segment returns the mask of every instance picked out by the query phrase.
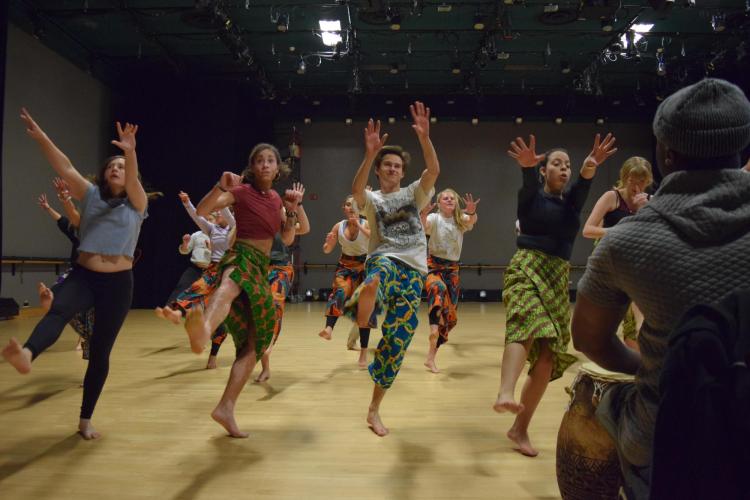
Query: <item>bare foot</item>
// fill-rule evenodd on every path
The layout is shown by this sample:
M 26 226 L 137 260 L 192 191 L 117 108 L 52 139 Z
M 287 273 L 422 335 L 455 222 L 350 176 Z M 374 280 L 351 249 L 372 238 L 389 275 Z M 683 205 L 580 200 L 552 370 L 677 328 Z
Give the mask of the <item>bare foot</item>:
M 435 363 L 434 359 L 428 359 L 424 362 L 424 366 L 426 366 L 431 372 L 436 374 L 440 372 Z
M 210 355 L 207 362 L 206 369 L 216 369 L 217 367 L 217 356 L 213 355 Z
M 82 339 L 79 335 L 78 340 L 74 350 L 78 351 L 82 351 L 83 350 L 82 343 Z
M 210 336 L 210 333 L 206 327 L 204 317 L 203 311 L 201 307 L 194 307 L 189 310 L 186 319 L 184 326 L 186 330 L 190 340 L 191 349 L 194 353 L 199 354 L 203 352 L 204 347 Z
M 31 352 L 29 349 L 23 348 L 19 342 L 15 338 L 11 338 L 7 346 L 2 351 L 2 357 L 20 373 L 25 374 L 29 373 L 31 369 Z
M 516 402 L 512 397 L 508 398 L 504 396 L 498 396 L 498 400 L 494 403 L 493 408 L 496 412 L 501 413 L 509 412 L 515 414 L 517 414 L 524 410 L 524 405 Z
M 326 340 L 331 340 L 332 336 L 332 329 L 329 327 L 325 327 L 324 329 L 320 331 L 318 335 L 322 338 Z
M 54 299 L 54 295 L 50 288 L 47 287 L 44 283 L 40 282 L 38 286 L 38 290 L 40 303 L 41 308 L 46 312 L 51 308 L 51 305 Z
M 519 432 L 512 428 L 507 432 L 506 436 L 515 443 L 516 443 L 517 447 L 513 449 L 525 456 L 531 457 L 535 457 L 538 455 L 538 451 L 532 447 L 528 434 Z
M 91 423 L 90 419 L 79 419 L 79 434 L 86 440 L 92 440 L 99 439 L 102 435 L 97 431 L 96 431 Z
M 261 383 L 266 381 L 270 379 L 270 368 L 266 369 L 263 369 L 259 375 L 255 378 L 255 382 Z
M 182 313 L 178 310 L 173 309 L 166 305 L 162 310 L 164 317 L 176 325 L 179 325 L 180 321 L 182 318 Z
M 161 307 L 156 307 L 154 311 L 156 316 L 159 318 L 164 319 L 166 319 L 166 316 L 164 314 L 163 308 Z
M 366 369 L 368 365 L 367 360 L 367 348 L 361 348 L 360 353 L 358 361 L 358 367 L 361 369 Z
M 223 426 L 231 437 L 238 438 L 247 438 L 250 434 L 240 431 L 235 420 L 233 410 L 219 404 L 212 412 L 211 416 L 216 422 Z
M 368 426 L 375 434 L 381 437 L 385 436 L 389 433 L 389 429 L 384 426 L 380 418 L 378 410 L 369 409 L 367 419 Z

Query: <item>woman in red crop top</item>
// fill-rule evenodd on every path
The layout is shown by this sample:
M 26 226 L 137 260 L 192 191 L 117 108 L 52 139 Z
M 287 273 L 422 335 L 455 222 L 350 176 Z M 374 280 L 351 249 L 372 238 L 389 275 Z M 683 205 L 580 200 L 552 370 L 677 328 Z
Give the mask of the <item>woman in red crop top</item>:
M 226 329 L 233 337 L 236 348 L 236 355 L 223 396 L 211 415 L 233 437 L 243 438 L 249 435 L 240 430 L 235 420 L 234 409 L 238 397 L 245 385 L 257 361 L 271 344 L 274 331 L 275 317 L 271 291 L 267 279 L 270 252 L 275 234 L 280 231 L 285 240 L 294 236 L 298 199 L 292 195 L 283 200 L 272 187 L 273 183 L 289 172 L 283 164 L 278 149 L 269 144 L 257 144 L 250 153 L 248 165 L 241 176 L 225 171 L 219 181 L 197 206 L 198 215 L 205 216 L 212 211 L 233 205 L 237 228 L 236 241 L 220 262 L 221 283 L 209 300 L 205 312 L 199 307 L 195 307 L 188 313 L 185 324 L 193 352 L 201 353 L 215 328 L 223 321 Z

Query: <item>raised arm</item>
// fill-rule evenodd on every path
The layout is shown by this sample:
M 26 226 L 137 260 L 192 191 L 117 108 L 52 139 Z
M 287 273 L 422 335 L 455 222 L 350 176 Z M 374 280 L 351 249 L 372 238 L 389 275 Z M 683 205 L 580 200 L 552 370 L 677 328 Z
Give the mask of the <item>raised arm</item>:
M 74 204 L 73 204 L 69 186 L 66 181 L 59 177 L 53 178 L 53 184 L 57 192 L 57 195 L 69 220 L 70 224 L 76 227 L 80 227 L 80 214 Z
M 356 224 L 358 225 L 359 229 L 365 236 L 365 237 L 369 239 L 370 237 L 371 232 L 370 231 L 369 224 L 367 220 L 361 219 L 358 216 L 356 219 Z
M 211 213 L 214 209 L 222 209 L 235 203 L 234 195 L 228 190 L 241 184 L 241 177 L 231 172 L 224 172 L 220 178 L 219 182 L 205 195 L 196 208 L 197 215 L 205 217 Z
M 62 217 L 60 213 L 51 208 L 51 207 L 48 203 L 47 199 L 46 194 L 42 193 L 38 198 L 38 204 L 54 221 L 58 221 Z
M 379 120 L 375 123 L 371 118 L 364 132 L 365 156 L 355 176 L 352 186 L 352 196 L 360 209 L 365 206 L 367 182 L 372 165 L 378 153 L 386 143 L 389 134 L 380 135 L 381 124 Z
M 296 222 L 295 235 L 302 235 L 310 233 L 310 223 L 302 204 L 304 197 L 305 189 L 302 183 L 294 182 L 291 190 L 287 190 L 287 194 L 294 197 L 297 203 L 296 210 Z
M 591 152 L 584 161 L 580 173 L 579 178 L 575 179 L 569 190 L 566 200 L 571 205 L 578 211 L 582 210 L 587 199 L 591 184 L 591 180 L 594 176 L 598 167 L 618 150 L 614 147 L 615 137 L 609 132 L 602 141 L 600 138 L 600 134 L 596 134 L 593 147 Z
M 428 219 L 428 215 L 432 212 L 437 205 L 434 203 L 428 203 L 420 212 L 420 219 L 422 224 L 426 235 L 431 235 L 431 224 Z
M 598 167 L 611 156 L 617 152 L 617 148 L 613 147 L 617 139 L 609 132 L 602 141 L 599 134 L 596 134 L 593 147 L 591 153 L 585 158 L 580 172 L 580 176 L 585 179 L 592 179 L 594 176 Z
M 414 122 L 412 126 L 418 138 L 422 150 L 426 168 L 423 172 L 420 179 L 420 186 L 423 192 L 429 195 L 433 188 L 440 172 L 440 167 L 435 149 L 429 135 L 430 129 L 430 108 L 425 106 L 422 102 L 417 101 L 412 105 L 410 105 L 410 111 Z
M 227 228 L 231 230 L 231 229 L 235 227 L 236 223 L 236 221 L 231 211 L 228 206 L 221 209 L 221 213 L 224 218 L 227 222 Z
M 195 208 L 191 202 L 188 194 L 182 191 L 179 191 L 178 195 L 186 211 L 191 218 L 196 224 L 205 234 L 210 236 L 212 231 L 212 224 L 207 220 L 203 217 L 197 215 Z
M 138 163 L 136 151 L 136 134 L 138 130 L 138 126 L 126 122 L 124 129 L 119 122 L 116 122 L 116 128 L 118 135 L 118 140 L 112 140 L 111 143 L 121 149 L 125 158 L 125 189 L 128 199 L 138 213 L 144 213 L 147 207 L 147 196 L 139 178 Z
M 518 202 L 519 210 L 530 202 L 536 195 L 540 186 L 535 167 L 545 158 L 545 154 L 537 155 L 535 150 L 536 142 L 535 136 L 531 133 L 528 146 L 520 136 L 510 143 L 510 148 L 507 152 L 508 155 L 516 160 L 517 164 L 521 167 L 523 176 L 523 183 L 518 195 Z
M 332 252 L 336 246 L 338 239 L 339 223 L 337 223 L 332 227 L 331 232 L 327 233 L 323 247 L 323 251 L 326 255 Z
M 181 244 L 178 249 L 179 252 L 184 255 L 189 254 L 192 250 L 194 246 L 194 240 L 192 236 L 188 234 L 183 235 Z
M 463 215 L 468 217 L 467 221 L 467 227 L 466 231 L 471 231 L 478 220 L 477 210 L 477 206 L 480 201 L 479 198 L 474 201 L 473 196 L 471 193 L 467 193 L 463 199 L 465 206 L 463 211 Z
M 585 238 L 594 239 L 601 239 L 606 233 L 607 229 L 603 228 L 603 220 L 606 215 L 614 205 L 615 201 L 612 197 L 617 197 L 614 191 L 610 190 L 603 194 L 596 203 L 585 223 L 582 234 Z
M 72 196 L 78 200 L 82 200 L 90 184 L 75 168 L 68 157 L 57 147 L 33 119 L 26 109 L 22 108 L 20 116 L 27 128 L 27 134 L 36 141 L 45 157 L 58 175 L 68 182 Z

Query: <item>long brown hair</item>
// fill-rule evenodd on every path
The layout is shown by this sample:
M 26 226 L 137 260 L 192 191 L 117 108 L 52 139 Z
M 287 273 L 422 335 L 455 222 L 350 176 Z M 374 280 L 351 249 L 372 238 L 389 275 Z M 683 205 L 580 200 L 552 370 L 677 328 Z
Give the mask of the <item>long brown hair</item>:
M 241 174 L 243 183 L 248 183 L 252 184 L 254 181 L 254 175 L 252 171 L 252 166 L 257 155 L 266 150 L 270 150 L 275 155 L 278 167 L 278 172 L 273 182 L 286 178 L 291 172 L 291 170 L 287 164 L 282 161 L 279 149 L 269 143 L 259 143 L 254 146 L 249 155 L 248 160 L 248 164 Z

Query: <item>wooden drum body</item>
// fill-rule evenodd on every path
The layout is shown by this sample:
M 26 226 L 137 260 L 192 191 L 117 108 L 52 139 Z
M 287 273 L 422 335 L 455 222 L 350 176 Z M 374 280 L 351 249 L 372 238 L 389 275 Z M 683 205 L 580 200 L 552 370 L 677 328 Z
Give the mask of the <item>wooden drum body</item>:
M 558 434 L 556 457 L 556 470 L 559 489 L 563 500 L 617 499 L 622 480 L 620 466 L 614 442 L 602 425 L 596 419 L 595 412 L 601 398 L 606 390 L 616 384 L 632 381 L 631 376 L 607 371 L 592 363 L 585 363 L 568 391 L 571 397 L 568 408 L 563 417 Z

